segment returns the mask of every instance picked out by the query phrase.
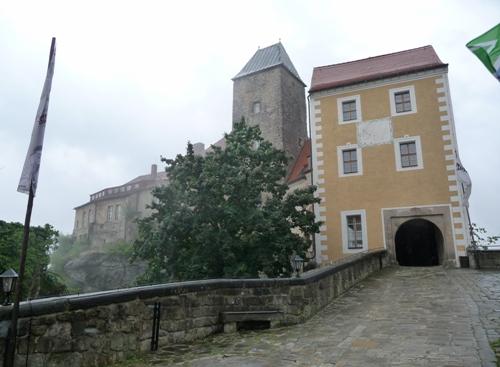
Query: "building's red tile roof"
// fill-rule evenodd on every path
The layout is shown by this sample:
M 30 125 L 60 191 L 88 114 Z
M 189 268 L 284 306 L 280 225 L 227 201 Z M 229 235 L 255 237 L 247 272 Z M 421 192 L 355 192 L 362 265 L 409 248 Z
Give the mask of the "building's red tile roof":
M 291 183 L 295 181 L 304 177 L 306 172 L 310 171 L 311 167 L 311 141 L 309 138 L 304 144 L 292 168 L 287 180 L 288 183 Z
M 439 58 L 431 45 L 422 47 L 379 56 L 371 57 L 364 59 L 314 68 L 311 84 L 310 92 L 314 92 L 327 89 L 349 85 L 390 77 L 447 66 Z

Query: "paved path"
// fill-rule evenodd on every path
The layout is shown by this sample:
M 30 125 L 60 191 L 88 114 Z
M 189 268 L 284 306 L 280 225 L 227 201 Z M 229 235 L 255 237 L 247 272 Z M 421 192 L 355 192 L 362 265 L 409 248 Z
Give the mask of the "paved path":
M 495 366 L 495 356 L 488 343 L 500 337 L 500 272 L 461 269 L 445 270 L 440 267 L 422 268 L 395 267 L 386 269 L 360 283 L 304 324 L 291 327 L 255 332 L 216 335 L 194 344 L 163 347 L 158 353 L 150 357 L 149 363 L 159 366 L 210 366 L 269 367 L 292 366 L 459 366 Z

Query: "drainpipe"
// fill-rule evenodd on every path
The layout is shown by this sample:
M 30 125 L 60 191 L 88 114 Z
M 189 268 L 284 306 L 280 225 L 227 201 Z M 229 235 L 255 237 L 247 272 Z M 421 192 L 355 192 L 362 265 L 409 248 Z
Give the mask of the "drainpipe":
M 314 168 L 312 162 L 312 152 L 313 148 L 312 143 L 312 135 L 310 113 L 310 94 L 308 94 L 307 99 L 307 115 L 306 117 L 308 122 L 309 132 L 309 138 L 311 141 L 311 180 L 310 184 L 312 185 L 313 183 L 314 171 L 313 173 Z M 312 243 L 313 253 L 312 258 L 307 260 L 315 259 L 313 260 L 318 263 L 317 264 L 319 267 L 319 261 L 317 261 L 316 256 L 317 255 L 316 248 L 316 234 L 313 234 L 312 239 Z M 314 212 L 314 205 L 316 205 L 317 204 L 313 204 L 313 214 Z

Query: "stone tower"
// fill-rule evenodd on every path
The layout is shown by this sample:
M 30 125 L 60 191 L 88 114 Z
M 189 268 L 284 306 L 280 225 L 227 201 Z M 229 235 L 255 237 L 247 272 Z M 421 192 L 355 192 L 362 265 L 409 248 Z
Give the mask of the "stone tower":
M 239 73 L 233 79 L 233 123 L 240 121 L 243 116 L 249 125 L 259 125 L 264 138 L 272 143 L 276 148 L 284 150 L 291 159 L 290 164 L 295 161 L 302 145 L 307 138 L 305 90 L 305 86 L 284 48 L 281 42 L 258 50 Z

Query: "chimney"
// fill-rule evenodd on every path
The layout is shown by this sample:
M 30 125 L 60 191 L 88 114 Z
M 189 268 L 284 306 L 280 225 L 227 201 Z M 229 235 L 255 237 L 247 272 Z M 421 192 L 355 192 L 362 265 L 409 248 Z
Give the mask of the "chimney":
M 157 166 L 156 164 L 152 164 L 151 167 L 151 175 L 152 177 L 156 177 L 157 175 Z
M 194 144 L 193 143 L 193 147 L 194 155 L 196 156 L 200 156 L 204 157 L 205 155 L 205 147 L 204 143 L 199 142 Z

